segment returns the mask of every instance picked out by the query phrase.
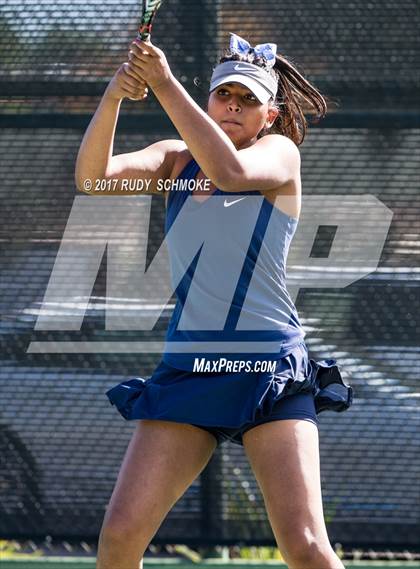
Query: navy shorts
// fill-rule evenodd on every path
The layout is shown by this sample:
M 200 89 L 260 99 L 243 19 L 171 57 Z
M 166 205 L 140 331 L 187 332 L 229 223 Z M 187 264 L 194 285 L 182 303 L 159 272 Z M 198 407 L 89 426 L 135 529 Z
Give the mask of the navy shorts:
M 224 442 L 229 441 L 236 444 L 243 445 L 242 437 L 244 433 L 258 425 L 278 420 L 291 419 L 298 419 L 310 421 L 318 427 L 314 398 L 313 393 L 297 393 L 292 395 L 286 396 L 276 402 L 273 407 L 272 414 L 268 416 L 257 418 L 252 422 L 247 423 L 240 428 L 210 427 L 195 424 L 193 425 L 205 430 L 213 435 L 216 439 L 218 446 Z
M 214 435 L 219 445 L 227 440 L 242 446 L 242 434 L 258 425 L 276 420 L 299 419 L 310 421 L 318 427 L 317 414 L 324 410 L 343 411 L 350 406 L 352 399 L 352 390 L 342 382 L 336 360 L 332 359 L 317 361 L 310 359 L 307 348 L 303 340 L 286 356 L 275 361 L 275 369 L 270 371 L 212 372 L 194 372 L 177 369 L 161 361 L 149 379 L 138 377 L 123 382 L 107 391 L 108 398 L 126 420 L 152 419 L 185 423 L 199 427 Z

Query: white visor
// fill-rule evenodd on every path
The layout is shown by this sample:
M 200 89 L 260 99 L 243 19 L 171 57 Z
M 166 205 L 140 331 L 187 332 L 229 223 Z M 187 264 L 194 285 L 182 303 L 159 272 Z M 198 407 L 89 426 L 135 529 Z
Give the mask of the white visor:
M 218 65 L 214 70 L 210 82 L 210 92 L 222 84 L 227 83 L 236 82 L 248 87 L 258 99 L 263 104 L 269 101 L 271 97 L 275 98 L 278 86 L 277 81 L 271 74 L 261 67 L 247 62 L 237 61 L 228 61 Z

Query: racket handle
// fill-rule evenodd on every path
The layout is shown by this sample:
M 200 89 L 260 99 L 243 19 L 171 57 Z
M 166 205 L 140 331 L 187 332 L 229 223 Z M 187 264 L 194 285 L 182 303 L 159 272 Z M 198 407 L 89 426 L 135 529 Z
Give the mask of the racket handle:
M 139 39 L 146 42 L 150 40 L 151 34 L 147 32 L 142 32 L 138 31 L 137 34 L 137 39 Z
M 136 39 L 139 39 L 146 42 L 150 40 L 151 34 L 151 26 L 149 23 L 148 25 L 140 27 L 137 33 Z M 142 99 L 137 99 L 129 97 L 129 100 L 137 101 L 140 100 L 144 100 Z
M 137 35 L 137 39 L 139 39 L 146 42 L 150 40 L 151 35 L 152 27 L 151 23 L 147 24 L 142 24 L 138 29 Z

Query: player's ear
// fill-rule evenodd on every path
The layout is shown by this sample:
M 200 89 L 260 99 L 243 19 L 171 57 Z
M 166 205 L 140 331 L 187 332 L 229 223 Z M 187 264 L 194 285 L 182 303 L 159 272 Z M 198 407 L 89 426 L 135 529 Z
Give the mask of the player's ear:
M 279 113 L 279 111 L 276 107 L 270 106 L 267 112 L 267 114 L 265 128 L 270 128 L 275 121 Z

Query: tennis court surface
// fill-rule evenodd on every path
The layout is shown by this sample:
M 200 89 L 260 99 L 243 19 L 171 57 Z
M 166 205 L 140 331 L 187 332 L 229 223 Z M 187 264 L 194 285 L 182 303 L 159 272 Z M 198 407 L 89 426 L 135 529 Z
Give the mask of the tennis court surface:
M 144 569 L 167 569 L 171 568 L 176 569 L 226 569 L 230 568 L 241 569 L 259 569 L 269 567 L 276 567 L 276 569 L 287 569 L 286 565 L 277 561 L 261 562 L 237 562 L 233 560 L 226 562 L 209 561 L 205 562 L 195 563 L 178 562 L 171 559 L 157 559 L 144 561 Z M 39 558 L 31 560 L 0 560 L 2 569 L 85 569 L 95 569 L 95 559 L 65 558 Z M 344 562 L 346 569 L 420 569 L 420 562 L 400 561 L 395 562 L 377 561 L 362 561 L 358 562 L 352 561 Z

